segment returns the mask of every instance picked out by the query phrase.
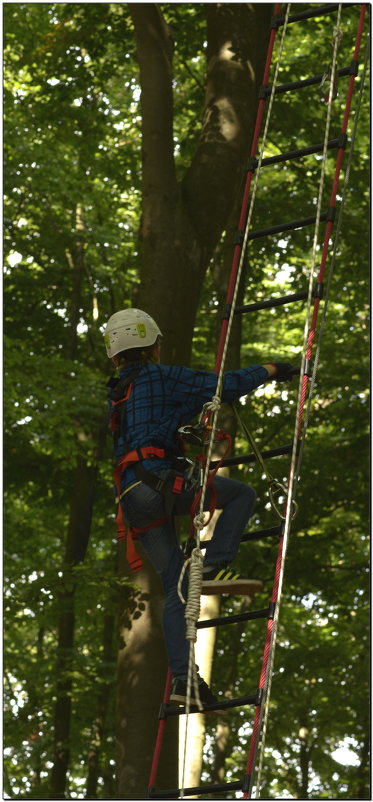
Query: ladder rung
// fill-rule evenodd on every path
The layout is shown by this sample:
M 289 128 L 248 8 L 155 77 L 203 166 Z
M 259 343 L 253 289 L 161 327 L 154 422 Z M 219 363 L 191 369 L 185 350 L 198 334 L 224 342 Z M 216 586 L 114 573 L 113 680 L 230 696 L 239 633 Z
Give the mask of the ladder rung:
M 338 10 L 338 3 L 333 3 L 331 4 L 327 4 L 323 6 L 319 6 L 315 8 L 306 10 L 289 16 L 288 19 L 288 24 L 310 18 L 322 16 L 334 12 Z M 280 16 L 275 18 L 276 20 L 276 27 L 279 27 L 284 24 L 285 16 Z M 346 2 L 348 3 L 344 3 L 344 8 L 353 6 L 359 4 L 355 3 L 350 3 Z
M 223 466 L 230 466 L 250 463 L 255 462 L 256 458 L 255 454 L 251 454 L 245 456 L 231 457 L 224 460 L 221 464 Z M 288 444 L 288 445 L 267 451 L 261 452 L 261 456 L 266 459 L 291 453 L 293 447 L 292 444 Z M 210 462 L 210 467 L 213 468 L 219 464 L 218 460 Z
M 257 311 L 263 309 L 275 307 L 292 303 L 302 300 L 305 300 L 308 296 L 308 291 L 303 291 L 298 293 L 280 297 L 278 298 L 273 298 L 263 301 L 236 307 L 233 314 L 239 314 L 251 311 Z
M 233 623 L 237 623 L 248 620 L 255 620 L 269 617 L 270 611 L 269 607 L 264 609 L 255 611 L 249 611 L 228 616 L 223 616 L 212 619 L 199 621 L 197 624 L 197 629 L 205 628 Z
M 309 146 L 299 149 L 279 154 L 275 156 L 262 159 L 261 166 L 266 166 L 298 158 L 305 156 L 323 152 L 324 147 L 324 143 L 317 143 L 319 144 Z M 335 138 L 328 141 L 327 145 L 327 149 L 332 150 L 330 149 L 338 148 L 339 144 L 339 138 Z
M 252 533 L 250 532 L 243 534 L 241 538 L 241 542 L 251 541 L 255 540 L 259 540 L 265 537 L 277 535 L 281 535 L 282 531 L 282 526 L 281 524 L 274 527 L 269 528 L 257 531 Z
M 309 86 L 321 84 L 324 74 L 318 74 L 318 75 L 309 77 L 309 78 L 291 82 L 275 87 L 275 93 L 276 95 L 297 89 L 301 89 Z M 337 71 L 338 77 L 347 76 L 351 74 L 351 65 L 342 68 Z M 271 92 L 271 87 L 269 86 L 264 89 L 265 96 L 269 96 Z
M 280 224 L 263 229 L 250 232 L 247 239 L 251 240 L 270 235 L 300 228 L 307 226 L 312 225 L 316 222 L 316 215 L 311 217 L 303 218 L 286 223 Z M 320 216 L 320 221 L 325 221 L 327 218 L 327 212 L 323 212 Z
M 148 789 L 148 798 L 153 799 L 158 799 L 179 798 L 180 792 L 183 791 L 183 796 L 188 795 L 192 795 L 202 793 L 207 793 L 220 792 L 230 790 L 243 790 L 243 785 L 242 781 L 237 781 L 235 782 L 231 782 L 219 784 L 208 784 L 201 786 L 190 787 L 182 789 L 163 790 L 155 791 L 155 789 Z
M 258 693 L 248 695 L 229 700 L 220 701 L 220 699 L 217 704 L 211 704 L 205 705 L 202 712 L 206 712 L 226 709 L 244 706 L 245 705 L 254 705 L 258 704 Z M 164 711 L 166 717 L 180 715 L 184 715 L 186 711 L 184 706 L 175 706 L 167 704 Z M 195 706 L 194 709 L 189 713 L 194 713 L 199 712 Z
M 308 290 L 303 290 L 303 291 L 293 294 L 277 298 L 273 298 L 266 300 L 244 305 L 236 308 L 234 313 L 237 314 L 269 308 L 275 307 L 286 304 L 296 302 L 300 300 L 305 300 L 308 296 Z M 312 292 L 312 297 L 321 299 L 323 296 L 323 282 L 318 282 Z

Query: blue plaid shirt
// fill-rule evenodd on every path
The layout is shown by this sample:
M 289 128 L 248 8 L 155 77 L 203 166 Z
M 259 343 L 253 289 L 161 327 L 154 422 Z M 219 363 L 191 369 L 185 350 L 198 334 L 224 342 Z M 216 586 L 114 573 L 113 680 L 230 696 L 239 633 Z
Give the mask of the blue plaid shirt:
M 140 368 L 140 372 L 133 382 L 131 394 L 126 403 L 124 415 L 124 431 L 119 438 L 115 456 L 118 460 L 125 454 L 125 444 L 129 445 L 129 450 L 151 445 L 165 449 L 177 456 L 183 455 L 179 442 L 178 428 L 188 423 L 199 413 L 206 402 L 210 401 L 215 392 L 217 384 L 217 374 L 183 367 L 149 363 Z M 265 382 L 268 378 L 267 370 L 258 364 L 247 368 L 225 372 L 223 381 L 222 402 L 230 402 L 248 393 Z M 173 466 L 169 459 L 149 459 L 142 462 L 146 470 L 156 472 Z M 137 480 L 133 468 L 127 468 L 122 474 L 121 491 Z M 132 365 L 120 371 L 120 376 L 126 378 L 137 366 Z

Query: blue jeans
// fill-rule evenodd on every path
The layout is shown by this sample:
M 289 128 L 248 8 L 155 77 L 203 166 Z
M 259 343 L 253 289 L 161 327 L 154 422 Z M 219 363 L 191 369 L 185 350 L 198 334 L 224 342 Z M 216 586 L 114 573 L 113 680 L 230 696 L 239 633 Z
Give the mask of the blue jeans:
M 185 608 L 178 596 L 177 586 L 184 559 L 172 520 L 139 534 L 139 539 L 148 557 L 161 578 L 165 594 L 165 600 L 163 614 L 163 627 L 170 668 L 174 677 L 186 679 L 189 653 L 189 645 L 185 637 Z M 206 550 L 204 565 L 227 565 L 236 557 L 243 531 L 253 510 L 255 499 L 255 490 L 241 482 L 225 477 L 216 476 L 213 481 L 217 496 L 217 509 L 223 510 L 218 520 L 211 540 Z M 123 515 L 128 524 L 138 528 L 145 527 L 165 516 L 163 496 L 141 482 L 128 492 L 122 500 Z M 174 515 L 188 515 L 195 496 L 195 490 L 191 489 L 175 495 Z M 211 491 L 207 491 L 205 506 L 208 510 Z M 183 590 L 184 599 L 187 592 L 187 580 L 185 576 Z

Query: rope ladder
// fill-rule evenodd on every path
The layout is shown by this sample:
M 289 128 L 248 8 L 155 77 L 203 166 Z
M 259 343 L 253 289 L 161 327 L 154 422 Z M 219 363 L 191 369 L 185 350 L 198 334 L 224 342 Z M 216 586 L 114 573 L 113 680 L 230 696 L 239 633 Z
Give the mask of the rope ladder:
M 235 239 L 230 277 L 217 351 L 215 369 L 218 376 L 215 396 L 202 412 L 210 418 L 211 429 L 199 500 L 199 510 L 194 519 L 195 539 L 196 582 L 200 593 L 200 579 L 202 575 L 200 532 L 204 525 L 203 508 L 210 472 L 218 466 L 232 466 L 289 454 L 290 460 L 283 513 L 279 525 L 242 536 L 243 541 L 279 536 L 278 547 L 271 598 L 267 608 L 198 622 L 199 611 L 198 592 L 192 603 L 190 645 L 190 668 L 188 678 L 189 699 L 192 685 L 196 688 L 193 644 L 198 629 L 263 618 L 267 624 L 259 682 L 255 692 L 236 699 L 219 702 L 219 710 L 252 705 L 255 709 L 245 773 L 241 779 L 233 782 L 208 784 L 187 788 L 156 790 L 156 776 L 167 718 L 176 715 L 190 715 L 188 700 L 185 708 L 170 706 L 171 675 L 169 670 L 160 712 L 158 730 L 148 785 L 148 797 L 152 799 L 182 798 L 186 795 L 220 793 L 228 791 L 242 792 L 245 799 L 259 796 L 264 757 L 264 749 L 285 561 L 292 521 L 295 515 L 296 505 L 295 499 L 322 336 L 348 179 L 369 51 L 369 41 L 366 49 L 364 73 L 361 83 L 339 215 L 337 211 L 337 198 L 343 159 L 348 142 L 347 132 L 367 9 L 367 4 L 333 3 L 293 14 L 289 3 L 282 14 L 282 3 L 276 3 L 272 18 L 267 53 L 243 195 L 237 234 Z M 247 456 L 226 458 L 218 463 L 212 459 L 225 363 L 230 334 L 235 315 L 292 303 L 306 300 L 306 306 L 301 365 L 293 441 L 285 446 L 256 454 L 256 445 L 251 443 L 254 453 Z M 273 104 L 277 95 L 290 91 L 299 91 L 305 86 L 320 84 L 326 77 L 322 75 L 282 85 L 278 84 L 279 66 L 288 25 L 333 13 L 337 17 L 333 32 L 333 52 L 329 77 L 324 142 L 264 159 L 265 144 Z M 237 306 L 237 295 L 243 264 L 250 241 L 259 238 L 297 229 L 314 225 L 314 232 L 308 290 L 279 298 Z M 322 155 L 316 213 L 314 217 L 303 218 L 255 231 L 250 228 L 252 213 L 262 170 L 272 165 L 316 153 Z M 338 68 L 338 50 L 341 37 L 341 9 L 358 5 L 359 13 L 352 60 L 347 67 Z M 331 111 L 336 92 L 336 82 L 341 77 L 349 77 L 341 129 L 337 137 L 330 139 Z M 332 187 L 327 210 L 322 211 L 325 163 L 330 150 L 337 150 Z M 325 296 L 324 308 L 313 366 L 312 358 L 317 335 L 317 325 L 320 303 L 324 295 L 324 281 L 335 220 L 337 224 Z M 268 84 L 271 69 L 276 37 L 282 28 L 272 86 Z M 325 222 L 320 262 L 317 269 L 319 230 Z M 258 157 L 258 147 L 266 105 L 267 113 Z M 259 755 L 257 779 L 254 785 L 255 767 Z M 210 704 L 204 710 L 215 709 Z

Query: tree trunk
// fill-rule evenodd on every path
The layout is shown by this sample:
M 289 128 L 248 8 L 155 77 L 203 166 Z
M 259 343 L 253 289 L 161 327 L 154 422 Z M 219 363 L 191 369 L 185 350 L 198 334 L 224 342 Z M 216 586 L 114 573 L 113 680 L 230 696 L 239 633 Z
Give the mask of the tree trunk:
M 120 621 L 120 642 L 118 662 L 117 737 L 117 799 L 142 799 L 146 797 L 149 777 L 158 724 L 158 715 L 164 689 L 167 669 L 167 660 L 163 640 L 162 625 L 163 591 L 159 577 L 150 565 L 140 543 L 136 545 L 145 567 L 134 575 L 130 570 L 125 557 L 124 544 L 120 543 L 120 573 L 135 582 L 137 587 L 129 590 L 122 606 Z M 177 731 L 178 727 L 177 717 L 172 717 L 167 721 L 157 781 L 157 788 L 177 787 L 178 745 Z
M 35 743 L 35 751 L 32 757 L 31 768 L 32 768 L 31 785 L 34 798 L 37 798 L 42 792 L 42 785 L 41 774 L 43 767 L 39 745 L 39 731 L 46 725 L 39 719 L 40 707 L 40 703 L 38 690 L 33 677 L 27 689 L 30 705 L 33 711 L 34 725 L 34 730 L 30 735 L 30 739 Z M 45 626 L 40 626 L 38 630 L 37 639 L 37 664 L 41 665 L 44 658 L 44 644 Z
M 54 760 L 50 782 L 50 798 L 65 798 L 70 751 L 69 743 L 71 719 L 72 672 L 74 657 L 75 601 L 76 581 L 72 569 L 75 564 L 84 560 L 90 534 L 94 497 L 94 487 L 97 471 L 97 464 L 89 465 L 82 453 L 77 458 L 76 466 L 72 479 L 69 520 L 63 567 L 63 576 L 58 591 L 59 611 L 58 632 L 56 701 L 54 715 Z M 70 326 L 64 355 L 69 359 L 74 359 L 77 351 L 77 327 L 79 320 L 81 301 L 81 292 L 84 269 L 84 246 L 82 233 L 84 228 L 83 208 L 78 203 L 76 211 L 76 223 L 77 239 L 72 254 L 67 250 L 67 256 L 72 272 L 72 288 L 70 304 Z M 106 435 L 106 429 L 103 423 L 98 436 L 98 447 L 96 459 L 100 459 Z
M 357 799 L 370 799 L 370 743 L 369 726 L 367 722 L 367 733 L 362 744 L 361 755 L 361 760 L 356 772 L 357 788 Z
M 72 273 L 72 288 L 70 301 L 69 318 L 69 329 L 65 352 L 67 359 L 74 359 L 76 355 L 77 345 L 77 328 L 80 316 L 81 300 L 81 290 L 84 272 L 84 243 L 83 239 L 84 223 L 84 215 L 82 205 L 77 203 L 75 226 L 76 224 L 77 239 L 72 251 L 66 249 L 66 257 Z
M 86 799 L 97 799 L 97 783 L 101 773 L 100 768 L 100 756 L 101 748 L 105 735 L 105 727 L 109 702 L 114 686 L 114 673 L 111 667 L 115 664 L 114 641 L 114 633 L 116 633 L 116 616 L 107 613 L 104 618 L 103 634 L 102 639 L 102 658 L 99 670 L 99 678 L 101 681 L 97 698 L 96 715 L 92 727 L 91 743 L 88 755 L 88 770 L 86 792 Z
M 309 776 L 310 754 L 310 749 L 308 739 L 309 732 L 306 726 L 302 725 L 299 730 L 300 748 L 300 761 L 301 781 L 301 785 L 299 799 L 308 799 L 309 797 L 308 791 L 309 787 Z
M 83 560 L 90 532 L 93 503 L 93 491 L 96 468 L 87 465 L 83 457 L 79 457 L 74 475 L 67 540 L 64 561 L 65 566 L 61 583 L 58 589 L 59 615 L 58 628 L 57 675 L 56 700 L 54 718 L 54 763 L 51 774 L 50 793 L 51 798 L 65 798 L 66 786 L 66 778 L 69 762 L 70 749 L 69 744 L 71 715 L 72 671 L 74 659 L 75 597 L 76 580 L 72 570 L 74 563 Z
M 156 4 L 128 4 L 135 28 L 142 94 L 143 142 L 143 214 L 141 230 L 142 248 L 141 282 L 137 303 L 156 318 L 164 335 L 163 356 L 166 362 L 189 364 L 194 325 L 201 289 L 209 262 L 230 214 L 249 149 L 256 112 L 256 100 L 265 58 L 265 45 L 268 39 L 271 8 L 270 4 L 207 4 L 208 54 L 205 110 L 200 141 L 190 167 L 181 183 L 177 184 L 173 153 L 172 120 L 172 45 L 171 34 Z M 180 315 L 180 309 L 185 309 L 185 316 Z
M 140 74 L 142 117 L 142 161 L 141 281 L 135 304 L 155 317 L 163 334 L 162 357 L 166 363 L 190 364 L 194 324 L 207 267 L 230 215 L 250 145 L 256 112 L 256 100 L 263 71 L 272 7 L 267 4 L 211 4 L 206 6 L 208 39 L 206 100 L 200 142 L 184 179 L 178 184 L 173 154 L 172 35 L 156 4 L 130 3 L 129 8 L 134 25 Z M 161 590 L 155 586 L 154 572 L 146 568 L 135 576 L 144 610 L 127 610 L 128 620 L 123 629 L 124 643 L 119 655 L 118 717 L 118 796 L 133 798 L 144 793 L 155 736 L 158 708 L 162 693 L 166 666 L 160 622 Z M 169 768 L 164 780 L 158 777 L 157 787 L 177 787 L 177 735 L 175 731 L 169 747 L 162 747 Z M 166 733 L 173 731 L 173 721 L 168 721 Z M 154 666 L 152 679 L 149 673 L 149 665 Z

